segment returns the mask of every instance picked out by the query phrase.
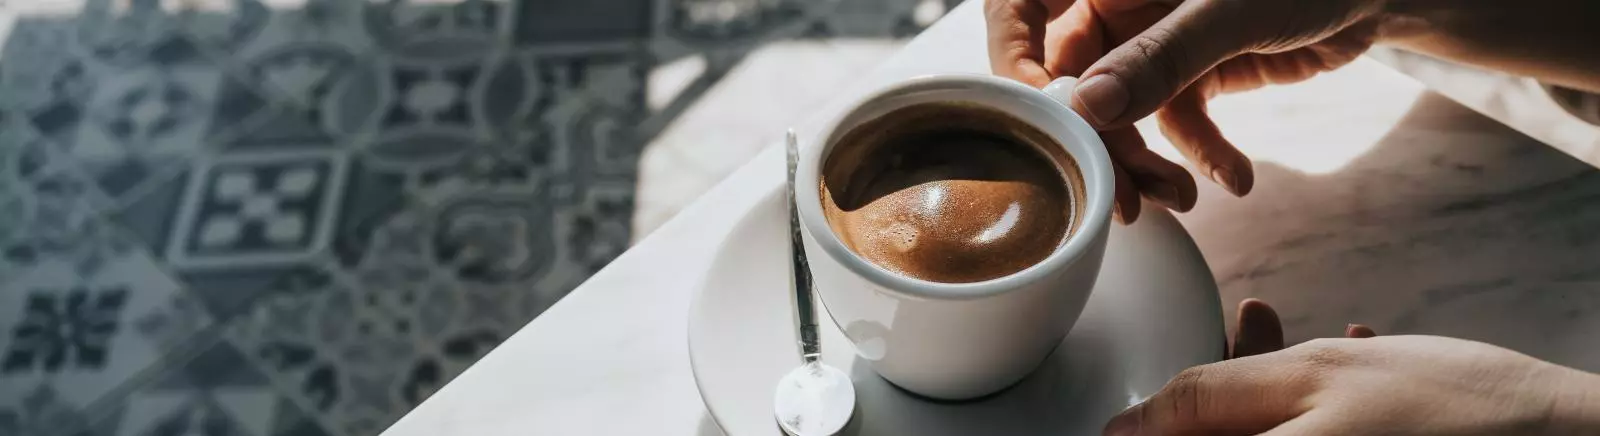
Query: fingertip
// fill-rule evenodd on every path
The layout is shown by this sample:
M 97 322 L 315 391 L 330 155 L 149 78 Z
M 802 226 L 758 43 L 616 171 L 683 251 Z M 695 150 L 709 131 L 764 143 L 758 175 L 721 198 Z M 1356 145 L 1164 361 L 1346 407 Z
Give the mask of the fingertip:
M 1240 157 L 1239 161 L 1243 164 L 1219 165 L 1212 168 L 1209 175 L 1212 180 L 1236 197 L 1241 197 L 1250 193 L 1253 188 L 1254 177 L 1253 168 L 1248 159 Z
M 1163 171 L 1160 167 L 1153 171 L 1148 168 L 1142 168 L 1138 173 L 1130 172 L 1130 176 L 1138 187 L 1138 191 L 1145 197 L 1165 208 L 1179 213 L 1191 211 L 1197 202 L 1197 188 L 1191 175 L 1183 168 L 1163 159 L 1156 157 L 1159 161 L 1153 165 L 1171 166 L 1171 171 Z M 1154 160 L 1145 159 L 1146 163 Z
M 1251 297 L 1240 302 L 1236 319 L 1237 328 L 1231 357 L 1238 358 L 1278 351 L 1284 347 L 1283 333 L 1280 319 L 1273 308 L 1263 301 Z
M 1194 208 L 1198 199 L 1198 188 L 1192 176 L 1186 171 L 1181 172 L 1182 177 L 1175 179 L 1175 186 L 1179 193 L 1181 211 L 1186 212 Z
M 1128 127 L 1102 132 L 1101 136 L 1117 168 L 1122 169 L 1136 188 L 1136 192 L 1161 206 L 1176 212 L 1187 212 L 1193 208 L 1197 200 L 1197 188 L 1194 178 L 1188 170 L 1148 149 L 1143 138 L 1135 128 Z
M 1141 211 L 1139 188 L 1133 181 L 1129 174 L 1119 166 L 1113 166 L 1116 185 L 1114 190 L 1115 200 L 1113 207 L 1113 213 L 1116 220 L 1126 226 L 1136 221 Z
M 1145 197 L 1149 198 L 1167 209 L 1179 212 L 1184 212 L 1188 210 L 1184 205 L 1177 188 L 1168 184 L 1159 184 L 1155 186 L 1145 187 L 1141 187 L 1141 191 Z
M 1194 164 L 1203 174 L 1232 195 L 1241 197 L 1252 191 L 1254 179 L 1253 164 L 1232 142 L 1227 139 L 1206 112 L 1204 98 L 1200 89 L 1191 87 L 1158 113 L 1159 126 L 1162 132 L 1184 156 Z
M 1139 415 L 1138 410 L 1142 404 L 1131 407 L 1118 414 L 1109 421 L 1103 430 L 1103 436 L 1134 436 L 1139 434 L 1141 423 L 1138 417 Z
M 1242 299 L 1238 306 L 1240 314 L 1249 311 L 1259 311 L 1263 310 L 1275 314 L 1275 309 L 1273 309 L 1271 305 L 1262 300 L 1252 297 Z
M 1140 214 L 1139 200 L 1118 200 L 1116 206 L 1113 211 L 1114 218 L 1120 223 L 1126 225 L 1131 225 L 1136 221 Z
M 1242 331 L 1246 327 L 1276 331 L 1281 330 L 1281 322 L 1274 308 L 1260 300 L 1248 299 L 1241 302 L 1238 312 L 1238 322 Z
M 1240 165 L 1236 170 L 1234 174 L 1236 179 L 1235 189 L 1238 196 L 1243 196 L 1248 194 L 1252 191 L 1255 178 L 1253 168 L 1253 164 L 1248 158 L 1244 158 L 1241 154 Z
M 1349 338 L 1370 338 L 1378 336 L 1375 331 L 1369 327 L 1359 324 L 1348 324 L 1344 335 Z
M 1041 2 L 1024 2 L 991 0 L 986 2 L 985 18 L 990 69 L 993 74 L 1023 82 L 1035 87 L 1042 87 L 1049 83 L 1050 75 L 1042 64 L 1045 60 L 1044 43 L 1045 27 L 1052 17 L 1050 13 Z

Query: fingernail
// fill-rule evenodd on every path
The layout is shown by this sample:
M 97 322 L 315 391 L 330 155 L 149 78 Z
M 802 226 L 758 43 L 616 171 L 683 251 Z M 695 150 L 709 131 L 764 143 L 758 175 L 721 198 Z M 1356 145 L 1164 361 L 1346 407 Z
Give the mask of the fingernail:
M 1236 196 L 1240 196 L 1232 173 L 1227 167 L 1215 167 L 1210 174 L 1211 178 L 1229 192 Z
M 1146 192 L 1154 200 L 1170 210 L 1179 211 L 1182 207 L 1177 188 L 1170 185 L 1162 184 Z
M 1109 421 L 1103 432 L 1103 436 L 1133 436 L 1138 434 L 1140 429 L 1140 423 L 1137 418 L 1137 413 L 1132 413 L 1140 406 L 1135 406 L 1124 411 L 1113 418 Z
M 1121 116 L 1129 102 L 1129 95 L 1127 90 L 1114 75 L 1102 74 L 1090 78 L 1078 85 L 1074 92 L 1074 100 L 1079 106 L 1079 111 L 1096 127 L 1101 127 Z

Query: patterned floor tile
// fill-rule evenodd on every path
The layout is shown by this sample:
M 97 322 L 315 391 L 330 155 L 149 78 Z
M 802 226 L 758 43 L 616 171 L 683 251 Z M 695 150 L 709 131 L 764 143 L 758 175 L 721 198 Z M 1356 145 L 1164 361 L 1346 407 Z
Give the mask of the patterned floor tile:
M 0 187 L 15 187 L 20 186 L 47 171 L 51 166 L 61 166 L 64 159 L 51 146 L 49 141 L 37 135 L 18 112 L 0 109 Z M 4 240 L 4 236 L 0 234 L 0 240 Z
M 16 24 L 3 47 L 3 53 L 7 59 L 28 59 L 28 62 L 9 61 L 0 63 L 0 102 L 17 110 L 16 116 L 27 120 L 30 125 L 51 138 L 69 135 L 82 117 L 85 103 L 98 85 L 99 65 L 83 54 L 77 39 L 77 24 L 69 20 L 42 20 L 22 20 Z
M 281 264 L 301 262 L 319 254 L 328 247 L 348 168 L 348 156 L 338 151 L 303 151 L 282 150 L 247 154 L 229 154 L 200 164 L 192 174 L 184 202 L 178 209 L 175 231 L 169 240 L 165 254 L 166 261 L 181 269 L 246 265 Z
M 225 320 L 249 308 L 253 302 L 276 293 L 292 292 L 305 287 L 304 283 L 325 280 L 326 271 L 312 266 L 328 258 L 342 211 L 352 166 L 347 152 L 325 142 L 272 141 L 246 142 L 244 146 L 195 162 L 190 168 L 160 182 L 133 201 L 124 203 L 109 216 L 160 257 L 165 267 L 176 271 L 198 303 L 216 318 Z M 373 198 L 353 199 L 352 204 L 369 204 Z
M 652 30 L 653 13 L 655 6 L 653 0 L 594 0 L 581 2 L 525 2 L 515 7 L 515 18 L 511 24 L 513 37 L 517 45 L 538 47 L 556 44 L 564 45 L 583 44 L 605 45 L 637 43 L 649 37 Z
M 0 404 L 0 434 L 24 436 L 52 436 L 58 434 L 82 431 L 88 415 L 83 411 L 82 406 L 61 398 L 61 394 L 49 382 L 43 382 L 28 386 L 16 386 Z
M 554 220 L 551 203 L 542 189 L 511 185 L 493 186 L 476 186 L 464 184 L 440 184 L 421 193 L 419 202 L 391 219 L 372 241 L 369 264 L 383 265 L 386 258 L 400 257 L 417 260 L 446 275 L 455 282 L 491 285 L 507 285 L 532 282 L 551 268 L 558 254 L 550 230 Z
M 23 236 L 23 231 L 32 214 L 31 203 L 21 196 L 8 189 L 0 189 L 0 247 L 9 247 L 13 239 Z M 0 259 L 0 276 L 8 276 L 21 266 L 11 266 L 5 259 Z
M 475 154 L 492 153 L 497 143 L 525 142 L 538 135 L 520 127 L 524 120 L 536 120 L 541 108 L 548 105 L 541 87 L 536 85 L 526 63 L 516 58 L 499 57 L 461 62 L 416 62 L 389 58 L 356 67 L 327 95 L 322 107 L 328 131 L 338 138 L 350 138 L 375 167 L 413 174 L 456 164 Z
M 296 394 L 339 431 L 361 434 L 387 425 L 449 380 L 619 252 L 624 245 L 603 242 L 616 238 L 608 232 L 626 232 L 628 198 L 622 189 L 610 202 L 597 195 L 582 207 L 557 212 L 537 186 L 498 185 L 450 179 L 418 190 L 413 200 L 374 229 L 359 262 L 320 288 L 269 297 L 229 325 L 226 337 L 251 351 L 282 384 L 300 387 Z M 570 239 L 553 240 L 551 229 L 569 229 Z
M 168 18 L 177 33 L 182 34 L 200 50 L 215 58 L 229 58 L 246 49 L 267 33 L 273 14 L 273 10 L 258 0 L 221 0 L 207 2 L 209 7 L 197 8 L 186 8 L 176 11 L 169 11 Z
M 362 2 L 343 0 L 310 0 L 299 8 L 263 8 L 257 0 L 226 0 L 238 6 L 219 10 L 207 10 L 197 14 L 188 30 L 199 41 L 227 41 L 207 45 L 226 72 L 217 102 L 212 134 L 225 145 L 247 132 L 260 139 L 271 136 L 280 139 L 329 139 L 322 127 L 321 102 L 334 86 L 352 71 L 356 61 L 372 51 L 371 41 L 361 29 Z M 237 34 L 233 37 L 205 36 Z
M 634 206 L 633 189 L 631 185 L 612 184 L 591 187 L 574 207 L 564 208 L 561 213 L 561 226 L 557 235 L 564 235 L 563 259 L 574 264 L 575 269 L 584 273 L 584 277 L 597 271 L 627 249 Z
M 806 37 L 814 39 L 841 38 L 884 38 L 911 38 L 930 25 L 946 11 L 960 3 L 960 0 L 881 0 L 864 2 L 839 2 L 835 8 L 817 16 L 808 29 Z
M 0 410 L 19 415 L 37 415 L 42 407 L 79 411 L 131 379 L 210 324 L 210 319 L 181 291 L 181 287 L 140 250 L 128 250 L 117 256 L 103 259 L 99 265 L 87 271 L 67 259 L 40 262 L 0 284 L 0 369 L 0 392 L 29 393 L 25 396 L 0 395 Z M 23 421 L 50 420 L 36 416 Z
M 0 46 L 0 435 L 162 436 L 185 434 L 260 436 L 375 435 L 627 249 L 643 146 L 687 105 L 652 112 L 645 104 L 647 77 L 661 60 L 704 54 L 712 82 L 764 42 L 798 36 L 897 37 L 919 30 L 936 0 L 813 2 L 794 0 L 405 1 L 307 0 L 288 8 L 260 0 L 95 0 L 75 16 L 21 17 Z
M 372 42 L 361 27 L 363 3 L 346 0 L 306 0 L 297 8 L 269 7 L 259 0 L 221 0 L 230 7 L 205 9 L 189 15 L 184 30 L 218 57 L 246 61 L 260 59 L 282 47 L 308 44 L 333 46 L 348 52 L 366 52 L 372 50 Z
M 504 49 L 501 37 L 508 2 L 481 0 L 462 0 L 457 2 L 364 2 L 362 10 L 362 27 L 381 51 L 401 59 L 432 62 L 449 62 L 477 60 Z
M 279 46 L 253 59 L 246 65 L 247 79 L 263 85 L 280 101 L 286 102 L 295 107 L 310 111 L 319 110 L 320 103 L 330 90 L 357 61 L 355 54 L 336 44 L 320 43 L 298 43 Z
M 3 52 L 8 62 L 0 63 L 0 101 L 22 110 L 38 130 L 53 138 L 69 138 L 76 133 L 76 128 L 88 115 L 89 103 L 103 82 L 112 81 L 125 70 L 189 68 L 204 65 L 205 61 L 187 40 L 175 31 L 167 15 L 148 12 L 146 8 L 136 7 L 126 13 L 113 13 L 102 8 L 88 8 L 82 16 L 67 18 L 54 16 L 26 17 L 11 28 Z
M 718 43 L 743 42 L 774 37 L 773 33 L 801 24 L 807 13 L 808 7 L 831 7 L 837 2 L 809 2 L 797 0 L 676 0 L 667 2 L 668 13 L 663 17 L 662 32 L 674 38 L 698 44 L 714 45 Z
M 462 300 L 472 291 L 457 286 L 444 274 L 415 262 L 372 262 L 365 268 L 308 293 L 276 295 L 255 305 L 251 313 L 238 318 L 226 329 L 225 337 L 244 348 L 293 397 L 340 434 L 372 434 L 390 424 L 487 351 L 508 333 L 502 325 L 492 329 L 457 326 L 468 319 Z M 472 313 L 473 321 L 512 317 Z M 498 295 L 489 299 L 505 302 Z
M 286 99 L 268 83 L 256 81 L 247 73 L 226 75 L 222 79 L 216 102 L 213 108 L 213 120 L 208 135 L 209 141 L 224 152 L 240 149 L 266 149 L 290 143 L 305 142 L 334 145 L 346 144 L 336 140 L 322 125 L 323 116 L 319 106 L 305 106 Z M 313 85 L 309 92 L 318 93 L 325 92 Z M 297 81 L 306 81 L 311 79 L 303 77 Z
M 273 266 L 242 266 L 237 268 L 209 269 L 181 272 L 177 273 L 177 277 L 189 290 L 194 301 L 219 323 L 226 322 L 253 309 L 260 302 L 283 295 L 297 295 L 316 291 L 331 281 L 331 268 L 320 263 Z
M 102 219 L 97 212 L 110 203 L 88 178 L 67 162 L 57 159 L 39 168 L 9 186 L 9 203 L 16 206 L 5 215 L 11 229 L 1 232 L 9 236 L 0 240 L 0 271 L 15 270 L 3 277 L 12 277 L 29 269 L 45 267 L 49 265 L 66 265 L 79 274 L 94 274 L 110 259 L 127 255 L 133 248 L 135 240 L 119 231 L 113 224 Z M 53 156 L 46 151 L 38 155 Z
M 158 66 L 168 67 L 195 62 L 204 62 L 205 58 L 194 41 L 181 31 L 182 22 L 179 17 L 163 9 L 159 0 L 132 0 L 125 3 L 126 7 L 111 7 L 111 2 L 89 2 L 76 21 L 78 43 L 90 58 L 102 64 L 118 69 Z
M 631 184 L 638 174 L 637 158 L 647 138 L 640 130 L 648 114 L 643 89 L 651 61 L 636 52 L 633 56 L 618 54 L 549 57 L 542 59 L 540 74 L 555 102 L 541 120 L 552 132 L 553 150 L 550 163 L 551 197 L 559 204 L 570 204 L 581 200 L 587 187 L 606 183 Z
M 69 39 L 54 48 L 62 51 L 34 67 L 40 71 L 30 73 L 14 72 L 3 79 L 7 90 L 0 93 L 17 101 L 18 110 L 39 133 L 90 172 L 103 190 L 115 198 L 149 178 L 171 170 L 171 165 L 199 152 L 203 146 L 203 133 L 207 127 L 219 74 L 214 66 L 201 63 L 160 64 L 148 63 L 123 67 L 102 62 L 91 55 L 73 55 L 77 48 Z M 28 79 L 29 75 L 50 77 L 45 83 Z M 13 91 L 17 88 L 28 88 L 34 91 Z
M 187 360 L 174 362 L 115 400 L 111 412 L 90 426 L 89 435 L 98 436 L 323 436 L 328 434 L 319 423 L 302 411 L 301 407 L 278 392 L 271 379 L 237 349 L 226 342 L 214 342 Z
M 171 166 L 203 153 L 205 129 L 209 126 L 210 111 L 220 72 L 209 66 L 166 70 L 146 69 L 122 72 L 103 82 L 88 101 L 84 118 L 74 135 L 61 141 L 68 145 L 68 152 L 94 174 L 108 194 L 117 196 L 152 176 L 176 170 Z
M 335 225 L 332 253 L 345 268 L 354 268 L 366 256 L 378 229 L 388 224 L 389 220 L 409 203 L 408 195 L 409 178 L 402 174 L 375 168 L 363 159 L 357 158 L 351 163 L 351 173 L 344 197 L 343 208 Z
M 63 19 L 31 19 L 18 21 L 10 32 L 1 52 L 11 59 L 28 59 L 28 62 L 0 62 L 0 101 L 15 108 L 26 110 L 29 115 L 49 118 L 50 105 L 60 100 L 81 100 L 92 85 L 92 81 L 84 80 L 88 67 L 76 54 L 78 47 L 75 21 Z
M 275 149 L 224 154 L 200 160 L 179 175 L 160 182 L 137 199 L 127 203 L 112 216 L 129 229 L 174 268 L 181 270 L 298 264 L 320 255 L 329 246 L 348 176 L 349 158 L 344 151 L 286 142 Z
M 191 176 L 187 170 L 150 183 L 143 192 L 126 202 L 111 208 L 108 218 L 119 225 L 124 229 L 150 252 L 159 255 L 164 253 L 172 236 L 177 213 L 185 198 Z

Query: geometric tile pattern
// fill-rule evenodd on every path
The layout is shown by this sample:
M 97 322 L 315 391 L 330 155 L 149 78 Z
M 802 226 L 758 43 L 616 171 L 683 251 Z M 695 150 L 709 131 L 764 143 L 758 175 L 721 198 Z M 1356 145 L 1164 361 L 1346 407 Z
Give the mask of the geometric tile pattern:
M 74 14 L 20 15 L 0 48 L 0 436 L 371 435 L 381 431 L 627 248 L 641 148 L 687 105 L 648 109 L 644 96 L 652 67 L 704 52 L 715 76 L 762 43 L 786 38 L 910 36 L 920 29 L 910 18 L 923 0 L 816 2 L 797 0 L 478 0 L 428 1 L 306 0 L 286 8 L 271 0 L 92 1 Z
M 342 193 L 348 157 L 339 150 L 328 151 L 296 151 L 231 154 L 201 164 L 192 172 L 185 200 L 177 211 L 176 227 L 166 253 L 170 262 L 180 267 L 224 266 L 242 264 L 270 264 L 296 261 L 316 255 L 327 246 Z

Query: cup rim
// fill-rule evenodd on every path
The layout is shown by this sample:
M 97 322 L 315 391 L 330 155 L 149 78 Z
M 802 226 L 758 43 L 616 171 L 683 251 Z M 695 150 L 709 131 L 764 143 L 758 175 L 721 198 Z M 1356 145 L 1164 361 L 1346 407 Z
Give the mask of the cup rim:
M 1109 224 L 1114 196 L 1114 178 L 1110 158 L 1098 134 L 1084 119 L 1062 102 L 1041 91 L 1014 80 L 989 75 L 951 73 L 918 76 L 883 88 L 857 100 L 819 131 L 818 136 L 804 140 L 796 177 L 796 199 L 802 222 L 808 233 L 829 258 L 883 289 L 920 298 L 944 300 L 966 300 L 1002 294 L 1048 278 L 1088 253 Z M 1016 105 L 1029 105 L 1046 108 L 1063 126 L 1066 136 L 1054 134 L 1061 129 L 1040 126 L 1075 162 L 1083 178 L 1085 205 L 1083 217 L 1076 232 L 1044 259 L 1024 269 L 1005 276 L 978 282 L 947 283 L 924 280 L 892 272 L 862 258 L 844 245 L 828 223 L 822 209 L 818 189 L 821 166 L 833 147 L 832 140 L 841 126 L 850 121 L 858 108 L 884 98 L 922 91 L 935 91 L 973 87 L 985 88 L 1017 100 Z M 1006 107 L 994 108 L 1011 113 Z

